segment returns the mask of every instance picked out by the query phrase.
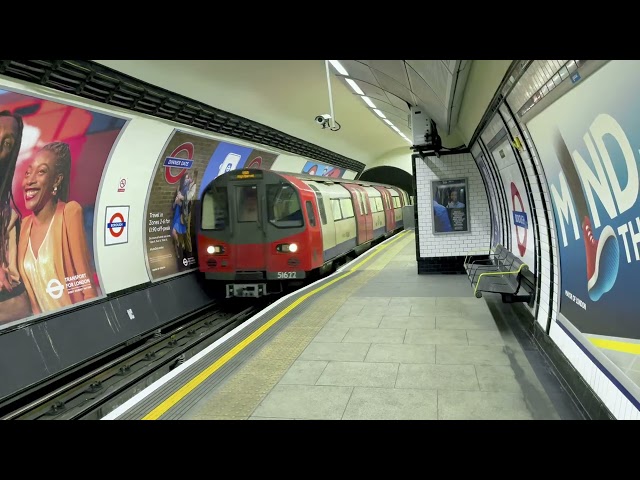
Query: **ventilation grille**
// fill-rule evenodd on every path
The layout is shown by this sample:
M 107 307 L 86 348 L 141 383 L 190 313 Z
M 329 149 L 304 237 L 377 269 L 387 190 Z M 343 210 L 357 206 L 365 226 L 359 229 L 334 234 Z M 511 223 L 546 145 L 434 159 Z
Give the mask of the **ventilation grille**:
M 261 144 L 360 173 L 364 170 L 365 164 L 354 160 L 248 119 L 214 108 L 202 103 L 152 85 L 90 61 L 80 60 L 0 60 L 0 74 L 44 86 L 95 101 L 210 131 Z

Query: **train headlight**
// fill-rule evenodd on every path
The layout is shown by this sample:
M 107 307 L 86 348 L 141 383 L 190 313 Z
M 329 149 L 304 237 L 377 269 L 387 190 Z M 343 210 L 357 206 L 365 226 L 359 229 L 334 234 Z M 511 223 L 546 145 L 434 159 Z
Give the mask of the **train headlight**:
M 217 246 L 209 245 L 206 250 L 208 254 L 219 254 L 224 253 L 224 247 L 215 245 Z
M 279 252 L 288 253 L 294 253 L 298 251 L 298 247 L 296 243 L 293 243 L 289 244 L 281 244 L 276 247 L 276 248 Z

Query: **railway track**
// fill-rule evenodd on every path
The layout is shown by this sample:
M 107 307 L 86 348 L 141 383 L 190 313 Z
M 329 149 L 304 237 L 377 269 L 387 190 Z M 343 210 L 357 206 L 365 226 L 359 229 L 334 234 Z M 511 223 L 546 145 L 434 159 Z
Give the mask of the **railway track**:
M 164 375 L 190 358 L 264 308 L 276 299 L 247 301 L 239 299 L 235 301 L 218 303 L 170 328 L 166 332 L 158 331 L 143 339 L 127 352 L 108 361 L 87 372 L 69 379 L 53 390 L 31 393 L 29 403 L 16 401 L 0 419 L 5 420 L 98 420 Z

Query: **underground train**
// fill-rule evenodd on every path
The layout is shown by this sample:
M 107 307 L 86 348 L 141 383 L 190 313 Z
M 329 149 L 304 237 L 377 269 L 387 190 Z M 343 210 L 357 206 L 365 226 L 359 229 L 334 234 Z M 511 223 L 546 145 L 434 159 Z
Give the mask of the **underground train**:
M 299 286 L 328 274 L 345 261 L 360 254 L 375 244 L 403 229 L 402 207 L 410 203 L 409 194 L 398 187 L 375 183 L 256 169 L 241 169 L 227 172 L 214 179 L 203 191 L 199 204 L 196 208 L 196 238 L 199 270 L 205 278 L 224 286 L 226 298 L 237 297 L 259 297 Z

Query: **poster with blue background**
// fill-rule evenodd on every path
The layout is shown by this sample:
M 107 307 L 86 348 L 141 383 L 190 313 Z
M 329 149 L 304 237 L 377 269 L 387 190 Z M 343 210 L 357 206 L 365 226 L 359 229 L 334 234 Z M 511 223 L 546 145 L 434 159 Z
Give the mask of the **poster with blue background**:
M 640 276 L 640 216 L 638 159 L 640 154 L 640 97 L 636 94 L 640 83 L 640 61 L 610 61 L 528 122 L 527 126 L 540 157 L 548 181 L 555 220 L 561 269 L 561 300 L 560 313 L 583 333 L 640 340 L 640 316 L 638 312 L 638 280 Z

